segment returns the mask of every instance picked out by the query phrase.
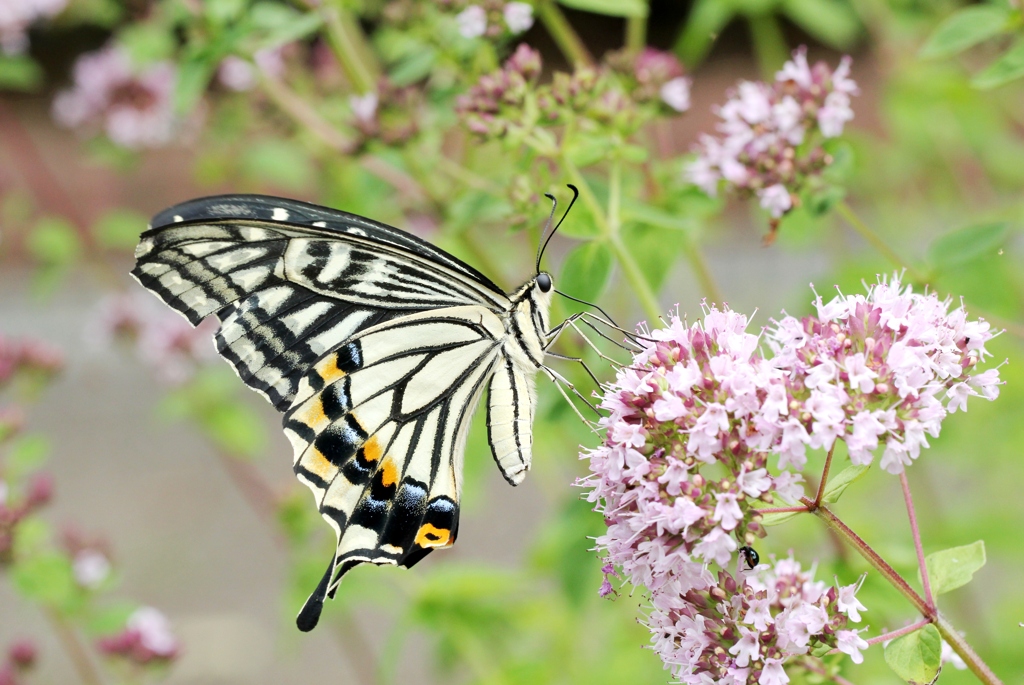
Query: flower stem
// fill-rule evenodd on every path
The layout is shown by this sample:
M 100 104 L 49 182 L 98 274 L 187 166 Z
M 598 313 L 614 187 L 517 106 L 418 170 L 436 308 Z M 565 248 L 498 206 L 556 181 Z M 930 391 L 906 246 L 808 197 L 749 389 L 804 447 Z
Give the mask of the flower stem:
M 828 507 L 816 504 L 808 498 L 804 497 L 800 500 L 833 531 L 855 549 L 894 587 L 909 600 L 922 615 L 936 626 L 943 638 L 964 661 L 972 672 L 986 685 L 1002 685 L 1001 681 L 981 659 L 963 637 L 937 610 L 911 588 L 905 579 L 859 536 L 836 516 Z
M 689 232 L 685 232 L 684 245 L 684 251 L 700 287 L 703 295 L 714 303 L 723 304 L 724 300 L 723 296 L 715 281 L 702 251 Z
M 778 20 L 774 14 L 766 13 L 755 16 L 749 16 L 747 19 L 749 23 L 755 52 L 761 70 L 766 80 L 771 80 L 776 70 L 778 70 L 789 57 L 789 50 Z
M 636 15 L 628 17 L 626 21 L 625 44 L 626 49 L 633 54 L 637 54 L 645 47 L 646 43 L 648 13 L 645 7 L 645 12 L 641 15 Z
M 330 148 L 343 154 L 351 154 L 354 144 L 352 140 L 326 120 L 308 103 L 291 90 L 280 80 L 261 70 L 260 75 L 260 83 L 265 93 L 278 108 L 303 128 L 311 133 Z
M 892 640 L 913 632 L 931 623 L 932 619 L 925 617 L 916 622 L 897 630 L 886 633 L 866 640 L 870 645 Z
M 844 200 L 835 204 L 836 210 L 852 228 L 877 250 L 897 266 L 903 268 L 916 283 L 926 283 L 928 278 L 905 260 L 878 236 L 852 209 Z
M 820 505 L 824 494 L 829 474 L 831 464 L 836 444 L 834 441 L 832 446 L 827 453 L 826 461 L 824 465 L 815 499 L 814 500 L 814 506 L 816 507 Z
M 69 625 L 56 609 L 49 607 L 44 607 L 44 613 L 54 629 L 60 642 L 68 654 L 81 681 L 86 685 L 102 685 L 103 681 L 91 660 L 74 629 Z
M 593 66 L 593 59 L 581 39 L 553 0 L 540 0 L 535 7 L 539 17 L 561 51 L 574 68 Z
M 811 510 L 805 505 L 795 505 L 795 506 L 764 508 L 757 508 L 753 510 L 760 515 L 766 514 L 800 512 L 807 512 Z
M 913 539 L 918 560 L 926 602 L 934 609 L 936 605 L 933 596 L 923 550 L 919 529 L 905 468 L 900 474 L 900 480 L 909 520 Z
M 344 9 L 336 3 L 331 4 L 323 3 L 320 11 L 326 25 L 329 41 L 347 77 L 357 93 L 362 94 L 375 91 L 380 71 L 373 59 L 373 54 L 366 44 L 366 40 L 356 20 Z

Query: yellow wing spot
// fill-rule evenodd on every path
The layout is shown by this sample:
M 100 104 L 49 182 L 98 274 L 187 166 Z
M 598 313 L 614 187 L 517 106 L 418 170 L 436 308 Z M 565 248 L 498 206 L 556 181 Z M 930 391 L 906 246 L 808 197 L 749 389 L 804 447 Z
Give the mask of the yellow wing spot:
M 323 404 L 320 397 L 316 396 L 309 401 L 305 409 L 298 413 L 295 417 L 296 418 L 315 430 L 319 429 L 321 425 L 326 423 L 327 419 L 323 409 Z
M 307 451 L 302 460 L 302 466 L 307 470 L 325 480 L 330 481 L 338 471 L 337 467 L 333 464 L 314 446 Z
M 415 541 L 420 547 L 427 548 L 445 547 L 450 545 L 450 539 L 451 535 L 450 530 L 436 527 L 428 523 L 421 526 L 416 537 Z
M 368 462 L 375 462 L 380 459 L 382 453 L 382 449 L 376 436 L 372 436 L 362 445 L 363 455 L 364 459 Z
M 398 479 L 398 470 L 393 460 L 389 458 L 383 461 L 381 466 L 382 472 L 381 481 L 383 486 L 389 487 L 396 483 Z
M 326 358 L 317 368 L 317 371 L 323 379 L 325 384 L 330 384 L 345 376 L 345 372 L 337 366 L 338 355 L 336 353 Z

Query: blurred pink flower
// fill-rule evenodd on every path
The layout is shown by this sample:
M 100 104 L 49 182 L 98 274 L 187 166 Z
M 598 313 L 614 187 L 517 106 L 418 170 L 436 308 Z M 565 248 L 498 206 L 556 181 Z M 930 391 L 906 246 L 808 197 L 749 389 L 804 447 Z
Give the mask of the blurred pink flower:
M 74 83 L 72 88 L 59 93 L 53 102 L 53 116 L 58 123 L 69 128 L 101 129 L 117 145 L 131 149 L 162 146 L 171 142 L 179 130 L 180 122 L 175 115 L 172 100 L 177 76 L 174 65 L 168 62 L 161 62 L 142 69 L 136 68 L 125 51 L 117 46 L 111 46 L 80 56 L 74 67 Z
M 509 2 L 504 6 L 503 11 L 504 20 L 509 30 L 512 34 L 519 34 L 524 32 L 531 28 L 534 22 L 533 12 L 533 8 L 530 4 L 523 2 Z
M 171 629 L 170 623 L 163 613 L 153 607 L 140 607 L 129 618 L 123 631 L 113 636 L 103 638 L 98 641 L 99 650 L 107 656 L 124 658 L 137 665 L 147 665 L 153 663 L 164 663 L 177 657 L 180 650 L 180 644 Z
M 486 32 L 488 27 L 487 14 L 483 7 L 476 5 L 470 5 L 455 16 L 459 32 L 463 37 L 472 39 L 483 36 Z
M 198 367 L 217 358 L 212 336 L 218 325 L 216 319 L 211 317 L 194 328 L 187 320 L 142 292 L 134 292 L 109 296 L 100 303 L 98 315 L 87 335 L 95 344 L 105 345 L 118 338 L 133 342 L 136 354 L 141 360 L 153 367 L 160 379 L 169 384 L 179 384 L 188 380 Z
M 67 4 L 67 0 L 0 0 L 0 51 L 7 55 L 14 55 L 23 53 L 27 50 L 29 43 L 27 32 L 30 26 L 41 19 L 53 17 L 60 13 Z
M 280 77 L 284 72 L 285 65 L 283 57 L 284 45 L 276 48 L 265 49 L 255 52 L 251 61 L 236 55 L 229 55 L 222 60 L 218 68 L 217 75 L 219 82 L 230 90 L 241 92 L 248 91 L 254 88 L 258 84 L 257 68 L 273 77 Z

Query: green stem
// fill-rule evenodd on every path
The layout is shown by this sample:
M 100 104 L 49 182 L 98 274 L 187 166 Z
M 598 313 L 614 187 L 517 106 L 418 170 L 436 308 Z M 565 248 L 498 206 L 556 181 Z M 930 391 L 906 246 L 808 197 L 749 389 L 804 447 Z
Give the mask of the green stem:
M 614 235 L 609 238 L 609 246 L 622 268 L 626 278 L 640 302 L 645 314 L 650 320 L 651 325 L 656 325 L 663 313 L 662 308 L 654 292 L 651 288 L 644 273 L 622 241 L 620 236 Z
M 632 16 L 628 17 L 626 22 L 625 45 L 626 49 L 633 54 L 637 54 L 646 46 L 648 13 L 645 7 L 645 11 L 642 15 Z
M 327 29 L 328 39 L 340 63 L 355 91 L 360 94 L 376 91 L 380 70 L 373 58 L 373 53 L 366 44 L 366 39 L 358 23 L 347 10 L 335 4 L 331 5 L 323 3 L 320 12 Z
M 703 295 L 714 303 L 722 304 L 724 300 L 723 296 L 715 281 L 702 251 L 689 232 L 685 232 L 684 243 L 684 251 L 691 268 L 698 281 Z
M 616 211 L 614 220 L 609 219 L 589 184 L 578 169 L 565 154 L 561 154 L 561 161 L 579 190 L 581 199 L 591 212 L 601 234 L 605 238 L 610 249 L 622 268 L 623 272 L 651 323 L 655 324 L 663 313 L 657 297 L 647 280 L 644 273 L 624 244 L 618 230 L 621 220 L 620 211 Z M 612 166 L 609 203 L 611 207 L 613 198 L 621 197 L 621 187 L 616 189 L 616 185 L 622 185 L 617 172 L 618 163 L 614 162 Z M 617 208 L 621 201 L 616 198 L 614 204 Z
M 902 258 L 871 229 L 852 209 L 845 201 L 839 201 L 835 206 L 837 211 L 856 232 L 862 236 L 865 240 L 897 266 L 906 270 L 911 279 L 918 283 L 924 283 L 928 281 L 927 277 Z
M 540 0 L 535 6 L 538 16 L 561 51 L 574 68 L 593 66 L 593 59 L 583 42 L 560 9 L 553 0 Z
M 815 506 L 814 502 L 804 496 L 800 501 L 831 530 L 855 549 L 894 587 L 912 603 L 922 616 L 929 619 L 935 624 L 941 635 L 964 661 L 972 672 L 986 685 L 1002 685 L 1001 681 L 981 659 L 963 637 L 940 613 L 915 591 L 911 588 L 907 581 L 861 538 L 843 522 L 826 506 Z
M 64 618 L 56 609 L 47 606 L 42 609 L 55 631 L 61 644 L 67 652 L 81 681 L 86 685 L 102 685 L 103 681 L 86 650 L 73 627 L 68 624 Z
M 776 16 L 771 13 L 747 17 L 751 32 L 754 47 L 760 68 L 766 80 L 771 80 L 775 73 L 789 57 L 789 49 Z

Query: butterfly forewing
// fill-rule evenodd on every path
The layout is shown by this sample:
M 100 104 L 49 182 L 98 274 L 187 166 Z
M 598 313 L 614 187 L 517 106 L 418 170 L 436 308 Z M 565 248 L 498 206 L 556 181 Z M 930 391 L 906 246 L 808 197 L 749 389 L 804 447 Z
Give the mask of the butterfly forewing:
M 548 300 L 529 283 L 510 298 L 484 276 L 452 256 L 409 234 L 364 218 L 295 201 L 258 196 L 224 196 L 191 201 L 159 213 L 139 244 L 134 277 L 195 324 L 212 313 L 220 319 L 216 347 L 249 386 L 265 395 L 284 415 L 284 431 L 294 448 L 294 474 L 312 490 L 320 512 L 337 532 L 338 545 L 323 579 L 297 619 L 305 631 L 315 626 L 324 597 L 333 593 L 345 572 L 360 562 L 411 566 L 435 548 L 451 546 L 457 534 L 462 465 L 469 422 L 486 385 L 488 389 L 488 434 L 494 458 L 506 479 L 517 485 L 529 469 L 532 445 L 530 429 L 535 403 L 533 380 L 547 335 L 538 321 L 546 324 Z

